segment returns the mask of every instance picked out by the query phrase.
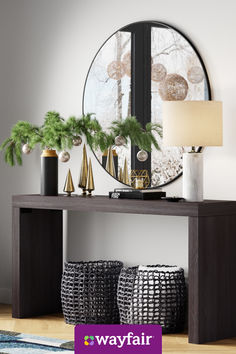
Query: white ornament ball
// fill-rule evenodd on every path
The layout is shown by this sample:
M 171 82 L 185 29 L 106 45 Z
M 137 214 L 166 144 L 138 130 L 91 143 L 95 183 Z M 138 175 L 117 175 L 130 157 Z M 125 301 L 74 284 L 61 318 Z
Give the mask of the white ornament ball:
M 22 152 L 25 154 L 30 154 L 31 152 L 31 150 L 28 144 L 24 144 L 22 147 Z
M 70 157 L 70 154 L 66 151 L 61 151 L 59 154 L 59 159 L 61 162 L 65 162 L 69 161 Z
M 116 137 L 115 138 L 115 144 L 116 146 L 120 146 L 125 145 L 126 141 L 124 137 L 122 136 L 118 136 Z
M 148 158 L 148 153 L 144 150 L 140 150 L 137 154 L 137 159 L 141 162 L 145 162 Z
M 79 136 L 78 136 L 74 138 L 73 141 L 73 145 L 76 146 L 80 146 L 82 142 L 82 138 Z

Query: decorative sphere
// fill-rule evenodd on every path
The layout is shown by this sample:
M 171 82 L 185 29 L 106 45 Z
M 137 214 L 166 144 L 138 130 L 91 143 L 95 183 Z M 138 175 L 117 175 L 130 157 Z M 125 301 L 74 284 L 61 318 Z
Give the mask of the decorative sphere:
M 69 161 L 70 157 L 70 154 L 66 151 L 61 151 L 59 154 L 59 159 L 61 162 L 65 162 Z
M 190 82 L 194 84 L 197 84 L 203 81 L 204 77 L 204 73 L 202 68 L 198 66 L 193 66 L 188 70 L 187 77 Z
M 31 150 L 28 144 L 24 144 L 22 147 L 22 152 L 25 154 L 30 154 Z
M 160 82 L 165 79 L 166 75 L 167 75 L 167 71 L 164 65 L 157 63 L 158 64 L 153 64 L 152 67 L 151 77 L 153 81 L 158 82 Z
M 148 158 L 148 153 L 144 150 L 140 150 L 137 154 L 137 159 L 141 162 L 145 162 Z
M 158 91 L 163 101 L 173 101 L 184 100 L 186 97 L 188 93 L 188 84 L 184 77 L 180 75 L 176 74 L 168 74 L 163 81 L 161 81 Z
M 120 146 L 125 145 L 126 141 L 124 137 L 122 136 L 118 136 L 116 137 L 115 138 L 115 144 L 116 146 Z
M 81 145 L 82 141 L 82 138 L 80 136 L 76 136 L 73 140 L 73 144 L 74 146 L 78 146 Z
M 108 65 L 107 70 L 108 76 L 112 79 L 116 80 L 120 80 L 125 74 L 125 65 L 120 61 L 113 61 Z

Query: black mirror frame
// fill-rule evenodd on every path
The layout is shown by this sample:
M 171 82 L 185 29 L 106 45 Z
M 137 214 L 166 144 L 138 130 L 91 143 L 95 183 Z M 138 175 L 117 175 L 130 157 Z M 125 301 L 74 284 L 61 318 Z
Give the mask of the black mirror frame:
M 96 53 L 89 67 L 86 77 L 83 90 L 82 105 L 82 113 L 85 114 L 84 109 L 84 102 L 86 86 L 89 74 L 95 60 L 98 54 L 103 47 L 110 39 L 112 37 L 119 31 L 123 31 L 129 27 L 140 24 L 148 24 L 148 25 L 157 27 L 158 26 L 156 25 L 165 27 L 173 30 L 180 34 L 189 44 L 193 49 L 198 59 L 201 64 L 205 77 L 208 94 L 208 100 L 212 100 L 211 88 L 209 79 L 205 65 L 201 56 L 195 45 L 193 43 L 184 33 L 175 27 L 163 22 L 155 21 L 137 21 L 139 22 L 134 22 L 127 25 L 121 28 L 120 28 L 108 37 L 99 48 Z M 171 180 L 163 184 L 158 186 L 159 189 L 160 188 L 170 184 L 171 183 L 175 181 L 180 177 L 182 176 L 182 172 L 177 175 Z M 130 187 L 130 185 L 121 182 L 107 171 L 105 170 L 115 181 L 123 184 L 128 187 Z M 100 162 L 95 152 L 92 150 L 94 155 L 101 166 L 102 167 L 103 167 Z M 201 152 L 203 148 L 199 146 L 197 152 Z M 148 187 L 150 189 L 156 189 L 158 187 Z M 135 154 L 134 150 L 131 154 Z

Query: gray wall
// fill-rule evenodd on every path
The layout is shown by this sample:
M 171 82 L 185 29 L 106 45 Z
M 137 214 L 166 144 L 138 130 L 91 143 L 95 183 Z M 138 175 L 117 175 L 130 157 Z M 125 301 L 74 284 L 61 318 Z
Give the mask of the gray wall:
M 65 116 L 81 114 L 82 90 L 88 68 L 94 55 L 105 39 L 117 29 L 131 22 L 142 20 L 159 20 L 174 25 L 190 37 L 199 50 L 206 64 L 213 90 L 214 99 L 224 100 L 224 148 L 207 148 L 204 153 L 205 157 L 205 198 L 236 199 L 235 183 L 236 179 L 236 144 L 235 140 L 236 122 L 235 116 L 236 106 L 235 94 L 236 90 L 236 76 L 235 72 L 236 54 L 236 44 L 235 40 L 236 24 L 235 18 L 236 4 L 234 0 L 223 1 L 201 0 L 195 2 L 187 0 L 149 0 L 143 1 L 131 0 L 127 1 L 101 0 L 97 1 L 87 0 L 0 0 L 0 141 L 8 136 L 11 126 L 21 118 L 41 125 L 45 112 L 55 109 Z M 181 264 L 187 271 L 187 220 L 184 218 L 102 214 L 82 214 L 70 213 L 68 218 L 69 222 L 68 237 L 65 241 L 67 259 L 119 258 L 128 264 L 164 262 Z M 24 158 L 24 167 L 9 168 L 0 159 L 0 193 L 1 197 L 0 230 L 0 302 L 10 302 L 11 284 L 11 195 L 17 193 L 35 193 L 39 192 L 40 150 Z M 108 190 L 118 185 L 102 169 L 89 151 L 93 161 L 96 189 L 96 194 L 106 194 Z M 75 182 L 78 178 L 82 147 L 74 149 L 70 163 L 66 165 L 60 165 L 60 187 L 62 187 L 67 168 L 71 167 Z M 166 188 L 168 194 L 181 195 L 181 179 Z

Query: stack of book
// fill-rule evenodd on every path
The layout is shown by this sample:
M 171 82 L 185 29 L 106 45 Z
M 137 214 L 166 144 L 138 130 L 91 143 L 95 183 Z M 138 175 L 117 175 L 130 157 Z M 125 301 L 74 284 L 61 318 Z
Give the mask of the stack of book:
M 132 199 L 151 200 L 156 200 L 161 199 L 161 198 L 166 196 L 166 192 L 162 191 L 160 188 L 154 189 L 142 189 L 122 188 L 117 188 L 113 190 L 115 191 L 109 192 L 109 198 L 116 199 Z

